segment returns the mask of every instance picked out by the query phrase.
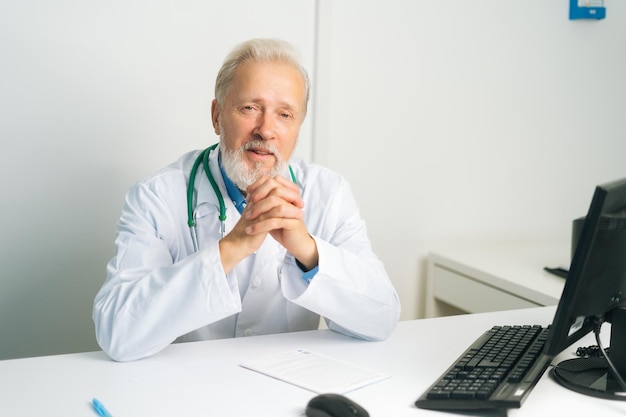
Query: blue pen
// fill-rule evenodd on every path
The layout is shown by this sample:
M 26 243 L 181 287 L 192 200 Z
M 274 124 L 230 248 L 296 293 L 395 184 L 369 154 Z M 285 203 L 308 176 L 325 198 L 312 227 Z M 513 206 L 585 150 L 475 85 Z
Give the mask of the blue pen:
M 92 402 L 93 407 L 98 414 L 102 417 L 112 417 L 112 416 L 100 401 L 94 398 Z

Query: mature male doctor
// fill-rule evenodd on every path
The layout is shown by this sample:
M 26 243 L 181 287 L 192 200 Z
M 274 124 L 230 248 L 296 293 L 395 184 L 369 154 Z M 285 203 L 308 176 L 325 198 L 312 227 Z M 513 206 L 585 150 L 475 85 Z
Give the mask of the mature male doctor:
M 135 184 L 127 194 L 118 227 L 116 254 L 107 266 L 107 278 L 94 300 L 93 316 L 98 343 L 112 359 L 120 361 L 136 360 L 156 353 L 175 341 L 189 341 L 316 329 L 321 315 L 330 329 L 368 341 L 388 338 L 399 318 L 400 302 L 380 260 L 373 253 L 359 209 L 344 178 L 327 169 L 292 157 L 301 125 L 306 115 L 310 81 L 289 43 L 278 40 L 256 39 L 238 45 L 226 59 L 217 77 L 211 117 L 220 145 L 203 151 L 192 151 L 154 175 Z

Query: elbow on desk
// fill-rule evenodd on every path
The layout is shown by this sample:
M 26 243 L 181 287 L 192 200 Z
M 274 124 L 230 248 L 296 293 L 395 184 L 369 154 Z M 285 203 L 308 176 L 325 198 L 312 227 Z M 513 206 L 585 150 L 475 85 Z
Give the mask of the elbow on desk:
M 135 352 L 130 351 L 128 344 L 124 343 L 116 342 L 118 338 L 113 334 L 111 334 L 99 327 L 96 322 L 96 340 L 102 351 L 114 361 L 119 362 L 127 362 L 143 358 L 148 355 L 139 355 Z
M 121 338 L 114 334 L 109 334 L 108 333 L 96 330 L 96 339 L 100 347 L 113 361 L 120 362 L 129 362 L 145 358 L 154 354 L 161 350 L 166 346 L 157 346 L 150 348 L 139 349 L 132 342 L 125 338 Z
M 154 354 L 161 350 L 169 344 L 154 346 L 144 346 L 140 347 L 138 341 L 142 337 L 135 332 L 123 331 L 117 328 L 120 324 L 117 320 L 108 316 L 94 307 L 92 318 L 94 323 L 96 340 L 101 349 L 113 360 L 117 362 L 127 362 L 145 358 Z
M 389 310 L 385 309 L 372 314 L 368 317 L 361 317 L 349 323 L 340 324 L 336 321 L 325 319 L 329 329 L 348 336 L 368 341 L 383 341 L 389 338 L 395 329 L 399 321 L 400 313 L 400 307 L 398 302 L 395 307 Z
M 331 321 L 327 321 L 327 325 L 329 329 L 336 332 L 356 339 L 360 339 L 366 341 L 376 342 L 383 341 L 389 338 L 395 327 L 394 326 L 385 331 L 367 332 L 359 332 L 348 329 L 336 323 Z
M 132 355 L 115 346 L 109 345 L 102 343 L 98 340 L 100 346 L 104 353 L 106 353 L 108 357 L 112 360 L 116 362 L 128 362 L 136 360 L 141 359 L 146 356 Z

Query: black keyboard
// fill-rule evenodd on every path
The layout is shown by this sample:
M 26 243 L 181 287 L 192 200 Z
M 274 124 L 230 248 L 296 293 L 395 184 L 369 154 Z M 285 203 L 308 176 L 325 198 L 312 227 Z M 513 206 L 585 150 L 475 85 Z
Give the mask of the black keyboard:
M 496 326 L 484 333 L 445 371 L 433 385 L 416 400 L 415 404 L 418 408 L 441 410 L 519 408 L 550 363 L 552 358 L 542 352 L 548 336 L 549 327 L 534 326 Z

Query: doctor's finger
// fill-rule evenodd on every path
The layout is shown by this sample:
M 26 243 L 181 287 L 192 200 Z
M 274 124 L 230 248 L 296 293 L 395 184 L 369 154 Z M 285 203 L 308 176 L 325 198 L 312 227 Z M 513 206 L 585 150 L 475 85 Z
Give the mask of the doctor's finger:
M 304 205 L 298 187 L 283 177 L 277 177 L 273 178 L 269 178 L 262 182 L 258 182 L 248 188 L 247 202 L 254 204 L 269 197 L 277 197 L 288 203 L 300 208 L 304 207 Z
M 282 230 L 290 230 L 296 228 L 302 228 L 302 220 L 300 219 L 277 217 L 268 217 L 261 220 L 255 221 L 246 228 L 246 233 L 251 235 L 273 233 Z
M 302 209 L 286 201 L 282 197 L 271 195 L 266 198 L 246 207 L 245 218 L 251 221 L 259 221 L 274 217 L 281 218 L 303 219 L 304 213 Z
M 246 192 L 248 193 L 252 193 L 256 190 L 263 184 L 267 181 L 272 179 L 267 175 L 262 175 L 253 183 L 246 188 Z

